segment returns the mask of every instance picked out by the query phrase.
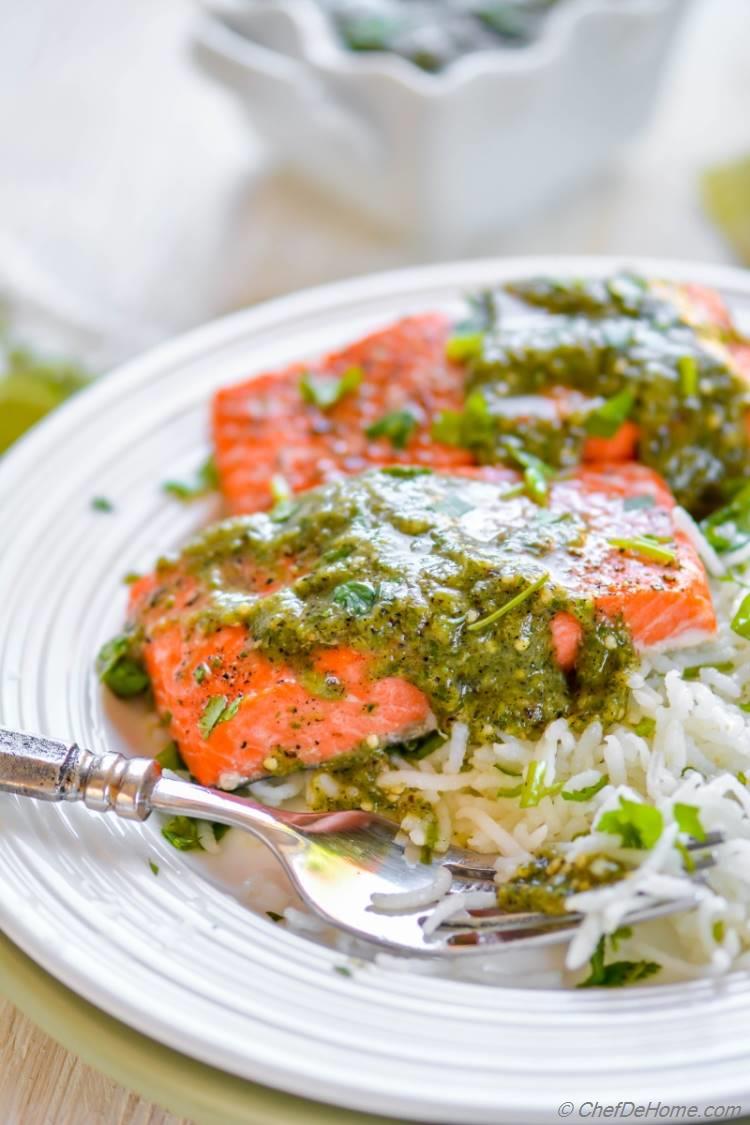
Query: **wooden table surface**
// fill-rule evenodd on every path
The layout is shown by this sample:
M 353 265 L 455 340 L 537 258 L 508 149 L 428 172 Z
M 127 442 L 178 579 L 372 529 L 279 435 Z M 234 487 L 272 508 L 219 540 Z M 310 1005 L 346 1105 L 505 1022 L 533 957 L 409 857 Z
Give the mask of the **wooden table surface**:
M 585 253 L 644 254 L 719 262 L 732 262 L 731 253 L 700 211 L 696 177 L 707 164 L 750 150 L 750 4 L 745 0 L 697 0 L 682 33 L 651 128 L 614 169 L 602 174 L 573 200 L 567 200 L 485 246 L 482 253 Z M 397 249 L 375 242 L 372 235 L 346 225 L 326 203 L 300 200 L 298 187 L 285 193 L 266 187 L 244 194 L 245 204 L 233 216 L 248 229 L 243 243 L 248 265 L 243 282 L 221 299 L 228 305 L 304 284 L 390 265 L 399 260 Z M 5 1125 L 174 1125 L 187 1123 L 148 1103 L 90 1069 L 38 1030 L 9 1004 L 0 1000 L 0 1122 Z M 176 24 L 189 18 L 179 0 L 157 5 L 136 0 L 130 5 L 73 0 L 67 6 L 47 5 L 51 11 L 96 11 L 101 26 L 119 13 L 147 20 L 156 12 L 163 32 L 170 12 Z M 225 175 L 247 175 L 246 161 L 229 155 L 227 134 L 221 138 Z M 291 218 L 298 223 L 293 237 L 299 253 L 287 252 Z M 152 53 L 158 36 L 139 36 Z M 0 95 L 6 68 L 0 42 Z M 26 6 L 14 6 L 14 19 L 22 19 Z M 29 12 L 45 7 L 39 3 L 27 6 Z M 116 67 L 117 63 L 104 58 L 102 66 Z M 172 70 L 177 73 L 179 61 L 171 57 Z M 223 194 L 230 197 L 236 185 L 230 185 Z M 252 222 L 262 212 L 264 223 Z M 237 146 L 247 144 L 238 133 Z M 207 299 L 206 313 L 215 312 Z

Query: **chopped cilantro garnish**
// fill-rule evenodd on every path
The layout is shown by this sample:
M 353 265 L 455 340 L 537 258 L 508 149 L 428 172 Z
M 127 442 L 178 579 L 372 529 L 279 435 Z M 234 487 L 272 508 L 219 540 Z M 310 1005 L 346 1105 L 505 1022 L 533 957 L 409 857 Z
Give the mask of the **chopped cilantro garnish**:
M 748 785 L 748 780 L 747 775 L 742 771 L 738 771 L 736 776 L 738 781 L 743 785 Z
M 199 663 L 193 671 L 193 679 L 198 684 L 202 684 L 210 673 L 210 669 L 206 663 Z
M 345 396 L 358 388 L 364 377 L 364 372 L 360 366 L 350 366 L 341 376 L 321 375 L 307 371 L 302 376 L 299 383 L 300 393 L 305 402 L 325 411 L 330 409 L 342 400 Z
M 644 715 L 633 727 L 634 733 L 644 738 L 649 738 L 654 734 L 656 727 L 656 721 L 652 718 Z
M 512 486 L 498 497 L 501 501 L 505 501 L 516 498 L 525 494 L 526 490 L 526 485 L 520 482 L 519 484 Z
M 447 741 L 447 736 L 440 731 L 437 730 L 423 736 L 404 742 L 393 748 L 398 753 L 414 761 L 422 760 L 431 754 Z
M 603 774 L 598 781 L 589 786 L 574 790 L 562 790 L 561 795 L 564 800 L 578 802 L 584 802 L 589 800 L 604 788 L 609 782 L 609 778 L 607 774 Z
M 202 848 L 198 835 L 198 821 L 185 816 L 176 816 L 171 818 L 163 825 L 161 830 L 164 837 L 172 846 L 179 850 L 193 850 Z
M 515 798 L 520 796 L 523 788 L 522 783 L 520 783 L 514 786 L 498 789 L 495 794 L 496 798 L 509 798 L 507 799 Z
M 677 554 L 675 550 L 665 545 L 656 537 L 644 534 L 630 538 L 610 538 L 608 541 L 611 546 L 623 551 L 627 551 L 666 565 L 677 564 Z
M 446 358 L 451 362 L 464 363 L 481 356 L 484 339 L 484 332 L 456 332 L 447 342 L 445 349 Z
M 352 977 L 353 975 L 352 970 L 348 966 L 342 965 L 334 965 L 333 968 L 334 972 L 342 976 L 347 977 Z
M 201 839 L 202 833 L 211 832 L 217 841 L 228 831 L 228 826 L 216 823 L 202 821 L 185 816 L 176 816 L 169 819 L 162 827 L 162 834 L 167 841 L 178 850 L 205 850 Z
M 601 938 L 591 958 L 590 965 L 590 974 L 586 979 L 578 984 L 578 988 L 595 987 L 621 987 L 647 979 L 660 971 L 661 967 L 658 963 L 647 961 L 617 961 L 605 965 L 605 939 Z
M 691 355 L 684 355 L 679 358 L 677 362 L 677 368 L 680 380 L 680 386 L 683 397 L 693 397 L 698 394 L 699 386 L 699 375 L 698 366 L 695 357 Z
M 495 426 L 486 401 L 482 394 L 477 391 L 468 395 L 462 411 L 447 410 L 440 413 L 431 428 L 431 434 L 434 440 L 449 445 L 473 449 L 481 446 L 494 448 Z
M 674 818 L 681 832 L 691 837 L 702 843 L 706 838 L 706 833 L 700 821 L 698 807 L 677 802 L 673 807 Z
M 149 866 L 152 873 L 156 876 L 159 874 L 159 866 L 151 859 L 149 859 Z
M 168 769 L 174 771 L 185 771 L 187 768 L 176 743 L 171 740 L 160 753 L 156 755 L 156 760 L 162 767 L 162 769 Z
M 720 553 L 735 550 L 750 542 L 750 483 L 742 487 L 728 504 L 714 512 L 701 522 L 701 530 L 712 547 Z
M 270 489 L 273 505 L 268 514 L 270 519 L 276 523 L 284 522 L 297 510 L 298 506 L 294 499 L 294 493 L 287 480 L 279 474 L 274 474 L 270 481 Z
M 114 694 L 122 698 L 130 698 L 145 691 L 150 683 L 145 667 L 131 655 L 131 639 L 124 633 L 113 638 L 102 646 L 97 657 L 96 665 L 99 678 Z
M 365 432 L 368 438 L 374 439 L 383 438 L 388 439 L 394 449 L 401 450 L 405 448 L 418 424 L 418 419 L 414 413 L 406 408 L 386 414 L 366 428 Z
M 720 920 L 716 920 L 712 926 L 712 936 L 717 943 L 722 943 L 724 940 L 726 929 L 724 921 Z
M 586 418 L 586 431 L 593 436 L 607 438 L 614 436 L 628 418 L 635 401 L 635 394 L 631 389 L 625 388 L 591 411 Z
M 522 782 L 514 786 L 496 791 L 496 797 L 514 798 L 519 797 L 519 804 L 521 808 L 536 807 L 544 797 L 553 796 L 560 792 L 562 788 L 562 782 L 552 786 L 545 786 L 545 780 L 547 771 L 546 762 L 534 760 L 528 764 Z
M 524 602 L 549 581 L 549 574 L 545 572 L 537 579 L 503 605 L 485 617 L 472 622 L 465 627 L 468 632 L 476 632 L 486 628 L 516 608 Z
M 512 456 L 523 469 L 524 483 L 528 495 L 539 504 L 546 503 L 549 490 L 549 482 L 555 474 L 554 470 L 539 458 L 523 450 L 513 449 Z
M 340 607 L 348 614 L 354 616 L 362 616 L 371 611 L 377 600 L 377 591 L 370 583 L 352 580 L 338 585 L 334 590 L 332 596 L 333 602 Z
M 683 862 L 683 868 L 688 874 L 692 874 L 695 870 L 696 866 L 695 861 L 691 853 L 686 846 L 681 840 L 676 840 L 674 845 L 681 857 Z
M 707 668 L 714 669 L 722 673 L 731 673 L 734 669 L 734 664 L 730 661 L 715 663 L 707 663 L 699 665 L 689 666 L 683 669 L 682 676 L 684 680 L 691 681 L 700 679 L 700 669 Z
M 506 775 L 512 777 L 522 777 L 523 775 L 521 770 L 512 769 L 505 765 L 498 763 L 493 764 L 497 770 Z
M 127 585 L 132 585 L 139 581 L 143 577 L 139 572 L 129 571 L 124 575 L 123 579 L 123 583 Z
M 379 471 L 389 476 L 397 478 L 410 479 L 419 476 L 430 475 L 434 472 L 431 468 L 419 466 L 408 466 L 396 465 L 383 468 Z
M 214 459 L 211 455 L 197 471 L 194 482 L 166 481 L 163 485 L 163 490 L 180 501 L 188 502 L 203 496 L 219 487 L 218 473 Z
M 655 500 L 653 496 L 649 494 L 638 494 L 624 498 L 623 507 L 624 511 L 647 510 L 655 507 Z
M 750 640 L 750 593 L 744 597 L 731 622 L 731 627 L 733 631 L 744 639 Z
M 620 944 L 620 942 L 630 939 L 633 934 L 633 929 L 629 926 L 621 926 L 609 935 L 611 946 L 613 951 L 617 952 Z
M 521 790 L 519 804 L 521 808 L 536 807 L 544 796 L 552 795 L 559 790 L 559 786 L 550 788 L 546 787 L 544 783 L 547 771 L 546 762 L 535 760 L 528 765 Z
M 207 739 L 218 724 L 228 721 L 235 716 L 243 696 L 239 695 L 230 703 L 225 695 L 211 696 L 206 702 L 198 726 L 203 738 Z
M 647 804 L 630 801 L 620 796 L 620 808 L 605 813 L 600 817 L 596 825 L 596 830 L 620 836 L 623 848 L 648 849 L 652 848 L 663 832 L 663 818 L 659 809 Z
M 102 496 L 98 496 L 91 499 L 91 507 L 94 511 L 106 513 L 110 513 L 114 511 L 114 504 L 107 498 Z

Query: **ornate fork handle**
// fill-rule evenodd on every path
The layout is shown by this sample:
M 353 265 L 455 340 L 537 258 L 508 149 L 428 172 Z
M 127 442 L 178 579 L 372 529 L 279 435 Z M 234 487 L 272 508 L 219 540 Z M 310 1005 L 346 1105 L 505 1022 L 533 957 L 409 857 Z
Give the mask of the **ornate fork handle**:
M 48 801 L 83 801 L 91 810 L 102 812 L 112 810 L 126 819 L 145 820 L 152 810 L 151 796 L 161 773 L 160 764 L 149 759 L 129 759 L 114 753 L 95 755 L 76 746 L 34 735 L 0 729 L 0 790 Z
M 154 811 L 197 817 L 244 828 L 285 858 L 307 845 L 304 834 L 335 834 L 377 818 L 359 813 L 297 813 L 265 807 L 249 798 L 204 788 L 193 783 L 162 776 L 161 764 L 149 758 L 128 758 L 116 753 L 93 754 L 76 746 L 46 737 L 0 729 L 0 791 L 48 801 L 82 801 L 90 810 L 103 813 L 111 811 L 124 819 L 144 821 Z

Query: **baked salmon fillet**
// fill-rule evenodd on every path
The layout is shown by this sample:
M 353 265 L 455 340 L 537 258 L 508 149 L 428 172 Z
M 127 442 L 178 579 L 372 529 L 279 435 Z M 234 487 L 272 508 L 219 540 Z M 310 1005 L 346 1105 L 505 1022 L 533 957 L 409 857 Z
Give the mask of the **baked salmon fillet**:
M 243 513 L 269 508 L 274 500 L 274 481 L 279 478 L 294 492 L 373 466 L 396 463 L 422 464 L 444 469 L 473 462 L 470 452 L 432 441 L 429 424 L 442 410 L 458 408 L 462 402 L 464 377 L 461 369 L 447 360 L 445 352 L 451 328 L 448 318 L 432 314 L 408 317 L 312 364 L 295 364 L 282 371 L 264 374 L 218 392 L 213 401 L 213 433 L 216 463 L 225 500 L 230 512 Z
M 213 437 L 221 487 L 229 510 L 240 514 L 270 507 L 280 487 L 295 492 L 377 465 L 404 463 L 443 469 L 474 463 L 514 465 L 528 453 L 559 470 L 579 464 L 642 460 L 663 475 L 681 504 L 700 517 L 722 502 L 725 482 L 747 472 L 750 348 L 736 335 L 725 303 L 717 292 L 697 285 L 642 281 L 625 274 L 594 281 L 533 279 L 508 286 L 513 309 L 485 313 L 482 324 L 456 326 L 438 314 L 409 317 L 311 365 L 298 364 L 218 391 L 213 403 Z
M 513 470 L 479 466 L 432 472 L 424 466 L 384 468 L 320 486 L 273 511 L 237 518 L 211 528 L 132 587 L 125 659 L 145 666 L 157 705 L 191 772 L 202 784 L 233 788 L 242 782 L 303 767 L 344 764 L 464 720 L 475 740 L 487 740 L 504 730 L 531 738 L 561 714 L 580 726 L 598 717 L 606 723 L 623 717 L 627 696 L 627 675 L 638 647 L 680 643 L 716 628 L 705 572 L 691 544 L 673 523 L 674 499 L 657 473 L 634 463 L 583 468 L 549 481 L 544 497 L 528 495 L 529 483 Z

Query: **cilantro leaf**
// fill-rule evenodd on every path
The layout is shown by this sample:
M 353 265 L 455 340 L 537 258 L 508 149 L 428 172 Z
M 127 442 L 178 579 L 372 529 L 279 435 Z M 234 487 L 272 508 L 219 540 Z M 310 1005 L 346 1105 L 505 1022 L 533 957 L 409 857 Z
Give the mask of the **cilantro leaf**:
M 690 355 L 684 355 L 679 358 L 677 362 L 677 368 L 680 381 L 680 385 L 681 391 L 684 397 L 694 397 L 698 394 L 699 386 L 699 374 L 697 362 L 694 356 Z
M 484 332 L 457 332 L 446 342 L 445 355 L 449 361 L 457 363 L 465 363 L 481 356 L 484 340 Z
M 163 483 L 163 491 L 183 502 L 188 502 L 204 496 L 208 493 L 218 488 L 219 484 L 218 472 L 214 458 L 210 456 L 199 468 L 196 473 L 195 478 L 192 482 L 183 482 L 170 480 Z
M 578 984 L 578 988 L 597 987 L 621 987 L 647 979 L 660 971 L 661 967 L 658 963 L 647 961 L 617 961 L 605 965 L 605 939 L 601 938 L 590 960 L 590 973 L 588 977 Z
M 403 450 L 407 445 L 418 422 L 416 415 L 408 409 L 388 413 L 367 427 L 365 431 L 367 437 L 371 439 L 384 438 L 389 440 L 393 448 L 397 450 Z
M 470 623 L 466 627 L 467 632 L 477 632 L 483 630 L 523 603 L 544 585 L 549 579 L 549 574 L 545 572 L 538 578 L 500 607 L 486 616 Z
M 555 475 L 555 471 L 541 459 L 523 450 L 514 450 L 512 455 L 515 460 L 524 470 L 524 481 L 528 495 L 539 504 L 546 503 L 549 490 L 548 483 Z
M 578 802 L 585 802 L 591 799 L 609 783 L 609 778 L 607 774 L 603 774 L 598 781 L 586 787 L 574 790 L 562 790 L 561 795 L 564 800 Z
M 519 797 L 519 807 L 524 808 L 536 807 L 544 797 L 553 796 L 560 792 L 562 788 L 562 783 L 558 783 L 552 786 L 546 786 L 545 782 L 547 767 L 545 762 L 538 760 L 532 760 L 527 767 L 522 782 L 514 786 L 496 791 L 496 796 L 510 798 Z
M 177 744 L 171 740 L 157 756 L 155 760 L 162 766 L 162 769 L 168 769 L 174 771 L 187 771 L 186 765 L 180 754 Z
M 605 813 L 600 817 L 595 827 L 599 831 L 615 835 L 620 835 L 622 846 L 639 849 L 651 849 L 663 832 L 663 818 L 661 812 L 655 807 L 643 803 L 630 801 L 620 796 L 620 808 Z
M 99 678 L 114 694 L 122 698 L 131 698 L 145 691 L 151 682 L 144 667 L 131 653 L 131 638 L 125 634 L 120 634 L 104 644 L 98 653 L 96 667 Z
M 209 697 L 204 706 L 198 725 L 200 731 L 204 739 L 208 739 L 210 735 L 216 726 L 233 718 L 236 714 L 243 696 L 239 695 L 230 703 L 225 695 Z
M 546 762 L 535 760 L 528 765 L 521 790 L 519 804 L 521 808 L 536 807 L 545 796 L 552 795 L 560 790 L 560 786 L 546 787 L 545 780 L 547 771 Z
M 340 584 L 334 590 L 332 596 L 333 602 L 340 607 L 348 614 L 354 616 L 362 616 L 371 611 L 377 600 L 377 591 L 371 584 L 355 580 L 351 580 Z
M 635 402 L 635 394 L 630 388 L 625 388 L 588 413 L 585 424 L 587 432 L 594 437 L 610 438 L 615 435 L 628 418 Z
M 700 679 L 700 671 L 704 668 L 711 668 L 723 673 L 728 673 L 734 670 L 734 664 L 730 661 L 714 663 L 708 663 L 685 667 L 682 672 L 682 678 L 687 681 L 692 681 Z
M 717 510 L 701 522 L 701 530 L 712 547 L 719 553 L 738 549 L 750 541 L 750 484 L 746 484 L 727 505 Z
M 302 376 L 299 383 L 300 393 L 304 401 L 325 411 L 330 409 L 342 400 L 345 396 L 358 388 L 364 377 L 363 369 L 358 366 L 350 366 L 341 376 L 321 375 L 306 371 Z
M 169 819 L 162 827 L 161 831 L 164 838 L 175 848 L 182 851 L 201 849 L 201 845 L 198 836 L 198 821 L 185 816 L 176 816 Z
M 731 622 L 731 629 L 738 635 L 747 640 L 750 640 L 750 594 L 747 594 L 743 599 L 734 616 Z
M 107 498 L 102 496 L 92 497 L 91 504 L 91 508 L 95 511 L 105 513 L 110 513 L 114 511 L 114 504 Z
M 673 807 L 674 818 L 681 832 L 682 832 L 700 842 L 706 840 L 706 833 L 700 821 L 698 807 L 677 802 Z
M 445 444 L 469 449 L 486 448 L 494 449 L 495 425 L 484 396 L 476 390 L 468 396 L 461 411 L 446 410 L 441 412 L 432 425 L 431 434 L 434 440 Z
M 409 479 L 420 476 L 433 474 L 433 470 L 427 467 L 403 465 L 395 465 L 382 468 L 380 472 L 386 475 L 396 478 Z
M 207 824 L 217 841 L 228 831 L 228 826 L 216 823 L 202 821 L 185 816 L 180 815 L 171 818 L 163 825 L 161 831 L 163 836 L 172 846 L 181 851 L 196 850 L 205 850 L 201 841 L 201 829 L 203 824 Z
M 666 565 L 672 565 L 677 563 L 677 554 L 675 550 L 659 541 L 656 537 L 645 534 L 628 538 L 610 538 L 608 541 L 610 545 L 622 551 L 626 551 Z
M 426 735 L 409 740 L 392 748 L 401 755 L 408 757 L 410 761 L 418 761 L 427 757 L 447 741 L 447 736 L 438 729 Z

